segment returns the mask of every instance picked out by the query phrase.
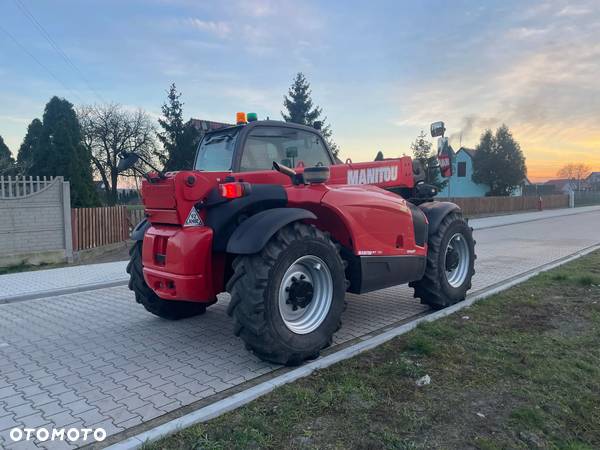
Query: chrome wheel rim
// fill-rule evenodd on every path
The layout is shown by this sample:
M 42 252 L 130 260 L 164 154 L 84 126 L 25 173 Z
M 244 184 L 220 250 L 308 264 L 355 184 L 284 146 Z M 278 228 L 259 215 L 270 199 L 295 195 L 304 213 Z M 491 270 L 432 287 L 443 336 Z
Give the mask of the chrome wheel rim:
M 313 255 L 307 255 L 298 259 L 288 268 L 283 277 L 280 285 L 278 302 L 280 315 L 284 323 L 289 330 L 297 334 L 307 334 L 318 328 L 326 318 L 331 308 L 333 296 L 333 282 L 330 270 L 323 260 Z
M 456 233 L 451 237 L 445 250 L 444 258 L 445 264 L 445 272 L 447 281 L 452 287 L 457 288 L 461 286 L 465 281 L 467 277 L 470 263 L 470 255 L 468 243 L 464 236 L 460 233 Z

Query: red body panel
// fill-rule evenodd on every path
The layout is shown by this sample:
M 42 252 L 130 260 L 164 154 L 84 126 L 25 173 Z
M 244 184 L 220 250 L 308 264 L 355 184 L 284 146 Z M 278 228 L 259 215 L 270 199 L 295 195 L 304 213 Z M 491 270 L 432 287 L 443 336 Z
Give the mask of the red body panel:
M 153 225 L 147 231 L 144 238 L 142 255 L 144 276 L 147 283 L 161 298 L 176 300 L 205 301 L 212 301 L 216 294 L 213 281 L 212 246 L 213 231 L 207 227 L 192 227 L 186 228 L 161 225 Z
M 290 178 L 276 171 L 262 171 L 237 173 L 188 171 L 168 173 L 166 179 L 142 182 L 142 195 L 151 226 L 145 235 L 143 247 L 144 276 L 149 286 L 163 299 L 212 302 L 217 293 L 224 291 L 224 274 L 226 255 L 212 252 L 212 230 L 207 227 L 183 227 L 184 223 L 195 204 L 205 199 L 211 189 L 224 182 L 227 176 L 233 175 L 237 181 L 260 184 L 278 184 L 284 186 L 288 199 L 288 206 L 311 210 L 319 218 L 314 222 L 317 227 L 331 233 L 334 239 L 358 256 L 426 256 L 426 248 L 415 245 L 412 215 L 404 199 L 383 189 L 387 187 L 413 187 L 412 160 L 407 157 L 382 161 L 330 166 L 330 179 L 327 184 L 313 185 L 292 185 Z M 206 221 L 206 210 L 199 209 L 201 221 Z M 304 168 L 297 168 L 298 173 Z

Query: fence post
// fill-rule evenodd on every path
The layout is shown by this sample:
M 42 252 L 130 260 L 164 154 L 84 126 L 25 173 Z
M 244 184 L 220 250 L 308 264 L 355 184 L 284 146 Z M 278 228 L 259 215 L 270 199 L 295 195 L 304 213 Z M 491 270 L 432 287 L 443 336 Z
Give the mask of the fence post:
M 73 250 L 78 252 L 79 248 L 79 244 L 78 221 L 78 210 L 76 209 L 71 209 L 71 225 L 73 240 Z
M 575 195 L 574 191 L 570 191 L 569 194 L 569 208 L 574 208 L 575 206 Z
M 72 263 L 73 261 L 73 238 L 71 218 L 70 186 L 70 183 L 67 181 L 61 180 L 62 186 L 63 219 L 64 225 L 65 255 L 67 262 Z

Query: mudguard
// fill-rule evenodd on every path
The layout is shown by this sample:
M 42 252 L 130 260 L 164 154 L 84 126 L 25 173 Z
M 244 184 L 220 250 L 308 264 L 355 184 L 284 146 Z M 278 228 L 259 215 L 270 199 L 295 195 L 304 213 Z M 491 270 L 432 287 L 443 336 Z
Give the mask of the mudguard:
M 449 214 L 454 211 L 460 211 L 460 207 L 452 202 L 428 202 L 417 205 L 423 212 L 427 218 L 429 223 L 428 230 L 429 237 L 430 236 L 436 233 L 443 219 Z
M 260 252 L 269 240 L 278 230 L 291 223 L 299 220 L 308 219 L 316 219 L 316 216 L 311 212 L 307 210 L 299 208 L 274 208 L 263 211 L 252 216 L 241 223 L 235 230 L 228 241 L 227 248 L 227 253 L 240 254 L 254 254 Z
M 142 241 L 146 232 L 151 225 L 147 218 L 144 218 L 139 222 L 131 233 L 130 238 L 131 240 L 136 241 Z

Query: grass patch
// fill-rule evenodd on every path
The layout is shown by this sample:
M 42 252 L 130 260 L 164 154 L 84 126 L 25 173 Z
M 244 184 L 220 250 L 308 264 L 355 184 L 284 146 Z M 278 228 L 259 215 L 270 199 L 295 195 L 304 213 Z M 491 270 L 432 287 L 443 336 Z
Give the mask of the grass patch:
M 577 450 L 600 448 L 600 252 L 596 252 L 555 270 L 541 274 L 527 282 L 438 321 L 421 325 L 411 332 L 375 349 L 285 386 L 252 403 L 206 423 L 191 427 L 156 443 L 147 445 L 146 449 L 216 449 L 279 448 L 368 449 L 474 448 L 479 449 L 545 448 Z M 426 374 L 431 377 L 431 384 L 418 388 L 414 381 Z
M 0 267 L 0 275 L 15 273 L 48 269 L 52 268 L 63 267 L 67 264 L 65 263 L 52 263 L 54 264 L 46 263 L 42 263 L 35 265 L 28 264 L 21 262 L 22 263 L 12 265 L 5 267 Z

